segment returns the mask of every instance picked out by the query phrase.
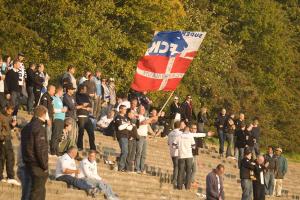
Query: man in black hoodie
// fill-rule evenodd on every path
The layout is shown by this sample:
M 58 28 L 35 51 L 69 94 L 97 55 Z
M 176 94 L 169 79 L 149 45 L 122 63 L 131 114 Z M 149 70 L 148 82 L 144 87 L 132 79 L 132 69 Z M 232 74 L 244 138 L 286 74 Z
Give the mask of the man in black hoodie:
M 252 154 L 250 150 L 248 149 L 246 149 L 244 153 L 244 157 L 241 162 L 240 170 L 240 174 L 242 193 L 242 200 L 251 200 L 252 198 L 253 188 L 251 176 L 251 172 L 252 170 L 252 173 L 255 168 L 255 163 L 251 161 Z
M 26 169 L 26 173 L 28 173 L 31 177 L 32 181 L 30 197 L 31 200 L 44 200 L 46 195 L 46 190 L 45 186 L 48 176 L 48 146 L 46 130 L 46 121 L 47 109 L 43 106 L 37 106 L 34 111 L 34 116 L 30 122 L 23 129 L 21 135 L 21 146 L 22 158 L 25 164 Z

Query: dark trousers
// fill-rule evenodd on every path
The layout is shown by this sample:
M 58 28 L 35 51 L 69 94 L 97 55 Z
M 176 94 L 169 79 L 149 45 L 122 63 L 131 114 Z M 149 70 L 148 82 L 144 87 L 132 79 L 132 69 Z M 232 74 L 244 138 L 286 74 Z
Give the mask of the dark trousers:
M 30 200 L 30 193 L 32 182 L 30 174 L 25 166 L 21 167 L 19 167 L 17 171 L 18 178 L 20 179 L 22 187 L 22 195 L 21 200 Z
M 9 103 L 8 102 L 5 96 L 4 92 L 0 92 L 0 109 L 1 111 L 4 110 L 5 106 Z
M 55 180 L 60 181 L 62 181 L 79 189 L 84 190 L 87 192 L 88 192 L 88 190 L 92 189 L 92 186 L 89 184 L 88 184 L 86 180 L 77 178 L 70 175 L 64 175 L 59 177 Z
M 219 141 L 219 154 L 223 154 L 224 152 L 224 144 L 226 137 L 226 136 L 223 130 L 219 129 L 218 131 Z
M 264 184 L 260 184 L 260 180 L 258 181 L 254 181 L 253 184 L 253 193 L 254 199 L 252 200 L 265 200 L 265 188 Z
M 33 91 L 33 87 L 32 86 L 28 86 L 27 89 L 28 98 L 27 99 L 27 110 L 28 112 L 32 112 L 33 110 L 34 101 L 35 99 Z
M 41 95 L 41 89 L 39 88 L 33 88 L 34 100 L 35 102 L 34 107 L 36 107 L 39 102 Z
M 6 166 L 7 178 L 10 179 L 14 179 L 14 174 L 15 176 L 14 169 L 15 159 L 14 155 L 13 148 L 11 140 L 5 140 L 1 142 L 0 143 L 0 180 L 4 179 L 3 178 L 4 166 Z
M 190 189 L 191 185 L 191 177 L 193 162 L 193 158 L 182 158 L 184 159 L 179 159 L 178 162 L 179 168 L 179 172 L 177 184 L 178 189 L 182 189 L 184 183 L 186 189 Z
M 128 171 L 134 171 L 133 165 L 134 165 L 135 158 L 136 152 L 136 139 L 131 139 L 133 140 L 128 140 L 128 154 L 126 162 L 127 167 L 126 167 Z
M 50 151 L 52 155 L 59 155 L 59 151 L 58 146 L 59 146 L 59 142 L 61 138 L 64 126 L 64 121 L 60 119 L 54 119 L 52 128 L 52 132 L 50 146 Z
M 177 185 L 178 177 L 178 157 L 172 157 L 173 167 L 173 176 L 172 183 L 173 185 Z
M 31 176 L 32 184 L 30 194 L 30 200 L 45 200 L 46 194 L 46 190 L 45 185 L 49 174 L 39 167 L 33 166 L 29 168 L 30 176 Z
M 88 134 L 90 147 L 91 150 L 96 150 L 95 142 L 94 127 L 91 121 L 88 117 L 79 117 L 78 120 L 78 126 L 79 130 L 78 137 L 77 146 L 79 150 L 82 150 L 83 148 L 83 140 L 84 130 L 86 130 Z

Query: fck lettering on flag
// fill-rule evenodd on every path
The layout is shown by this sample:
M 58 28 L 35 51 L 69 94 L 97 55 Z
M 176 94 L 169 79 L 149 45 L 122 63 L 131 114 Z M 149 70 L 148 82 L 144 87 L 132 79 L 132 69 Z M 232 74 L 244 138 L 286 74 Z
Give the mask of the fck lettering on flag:
M 163 31 L 161 32 L 156 32 L 144 56 L 138 61 L 136 73 L 131 88 L 137 91 L 155 91 L 159 90 L 168 91 L 174 91 L 180 82 L 191 63 L 193 59 L 196 55 L 199 48 L 206 34 L 205 32 L 170 31 Z

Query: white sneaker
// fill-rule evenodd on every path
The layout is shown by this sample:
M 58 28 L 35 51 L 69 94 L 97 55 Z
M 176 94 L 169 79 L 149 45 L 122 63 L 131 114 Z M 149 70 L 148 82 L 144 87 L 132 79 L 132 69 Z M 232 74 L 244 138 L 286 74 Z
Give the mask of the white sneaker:
M 19 186 L 21 186 L 21 185 L 17 180 L 13 179 L 7 179 L 7 183 Z
M 7 180 L 3 178 L 1 181 L 1 182 L 6 183 L 7 181 Z

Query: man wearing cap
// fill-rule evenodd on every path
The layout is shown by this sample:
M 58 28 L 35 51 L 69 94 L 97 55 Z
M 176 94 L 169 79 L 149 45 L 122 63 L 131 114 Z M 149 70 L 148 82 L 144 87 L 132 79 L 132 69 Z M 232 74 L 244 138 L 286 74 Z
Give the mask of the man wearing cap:
M 274 189 L 273 196 L 275 196 L 280 197 L 281 195 L 282 188 L 283 182 L 284 177 L 287 171 L 288 166 L 286 158 L 282 156 L 282 151 L 284 151 L 280 148 L 277 148 L 275 152 L 275 174 Z

